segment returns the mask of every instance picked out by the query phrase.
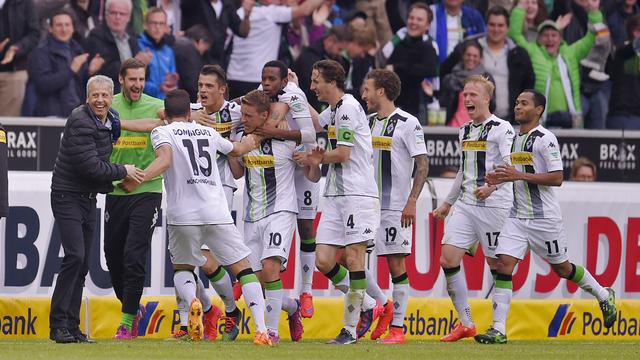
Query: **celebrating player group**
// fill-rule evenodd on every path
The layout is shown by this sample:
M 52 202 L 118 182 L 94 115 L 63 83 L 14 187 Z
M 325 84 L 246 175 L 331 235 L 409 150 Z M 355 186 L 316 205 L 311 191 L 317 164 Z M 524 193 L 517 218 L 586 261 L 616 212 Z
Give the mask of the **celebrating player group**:
M 240 313 L 236 305 L 240 289 L 255 325 L 255 345 L 274 345 L 280 341 L 279 326 L 282 311 L 286 312 L 291 340 L 300 341 L 304 335 L 302 319 L 324 314 L 314 311 L 312 292 L 313 269 L 319 269 L 344 295 L 343 329 L 328 344 L 354 344 L 374 326 L 370 338 L 385 344 L 405 343 L 403 324 L 409 297 L 409 281 L 404 263 L 412 248 L 412 226 L 416 221 L 416 204 L 428 175 L 428 162 L 423 129 L 416 117 L 393 105 L 401 90 L 399 77 L 390 70 L 372 70 L 365 79 L 362 96 L 369 115 L 352 95 L 345 92 L 345 70 L 332 59 L 315 62 L 311 76 L 311 91 L 329 107 L 319 114 L 311 108 L 295 77 L 281 61 L 270 61 L 263 66 L 261 86 L 238 99 L 224 99 L 228 91 L 225 70 L 213 64 L 202 67 L 198 82 L 198 104 L 191 104 L 186 90 L 173 90 L 167 94 L 161 120 L 142 119 L 121 122 L 123 131 L 149 132 L 156 158 L 143 170 L 147 180 L 163 174 L 166 193 L 169 249 L 181 325 L 173 335 L 174 339 L 215 340 L 221 332 L 222 340 L 232 341 L 237 338 Z M 471 120 L 460 128 L 461 161 L 457 177 L 446 200 L 434 212 L 435 218 L 447 218 L 440 259 L 449 293 L 460 321 L 442 341 L 451 342 L 470 337 L 483 344 L 507 343 L 506 321 L 512 296 L 512 272 L 530 249 L 548 262 L 558 275 L 579 285 L 598 300 L 606 327 L 611 327 L 616 319 L 614 290 L 602 287 L 584 267 L 569 262 L 560 208 L 553 191 L 563 181 L 562 164 L 556 136 L 539 124 L 547 103 L 545 97 L 535 90 L 524 90 L 518 97 L 514 109 L 520 132 L 488 111 L 495 85 L 483 76 L 470 76 L 464 82 L 463 99 Z M 476 331 L 467 297 L 467 286 L 460 265 L 464 254 L 473 253 L 480 242 L 494 278 L 492 327 L 482 334 Z M 279 274 L 286 269 L 295 230 L 300 238 L 300 296 L 286 297 Z M 393 286 L 391 299 L 387 298 L 365 266 L 366 253 L 374 247 L 377 255 L 386 257 Z M 244 177 L 243 236 L 238 230 L 231 215 L 236 180 Z M 224 303 L 224 312 L 212 304 L 196 271 L 200 267 Z M 132 323 L 123 322 L 115 338 L 128 339 L 127 332 L 141 318 L 137 315 Z M 313 223 L 321 190 L 324 198 L 317 234 Z M 326 149 L 318 146 L 315 133 L 325 130 L 329 136 Z M 323 191 L 318 187 L 323 163 L 328 167 Z M 239 282 L 234 293 L 233 277 Z M 119 185 L 126 191 L 132 184 Z M 222 317 L 225 325 L 217 328 Z

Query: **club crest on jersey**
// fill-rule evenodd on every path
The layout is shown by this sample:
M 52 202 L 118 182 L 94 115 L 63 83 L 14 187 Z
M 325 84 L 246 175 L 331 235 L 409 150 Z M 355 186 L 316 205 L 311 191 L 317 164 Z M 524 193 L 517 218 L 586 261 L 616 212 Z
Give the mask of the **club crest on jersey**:
M 531 152 L 516 152 L 511 154 L 511 160 L 512 164 L 517 165 L 532 165 L 534 164 L 533 155 Z
M 228 122 L 230 117 L 230 115 L 227 109 L 224 109 L 224 110 L 220 112 L 220 114 L 222 122 Z
M 386 129 L 386 133 L 392 133 L 394 129 L 394 123 L 392 122 L 393 123 L 389 123 Z
M 531 139 L 528 139 L 526 143 L 525 148 L 530 149 L 531 149 L 533 144 L 534 138 L 529 138 Z
M 264 143 L 262 146 L 262 151 L 265 153 L 269 153 L 271 149 L 269 144 L 268 143 Z
M 488 128 L 484 128 L 480 136 L 480 138 L 486 138 L 488 134 Z
M 487 147 L 487 141 L 477 141 L 465 140 L 467 141 L 463 141 L 463 151 L 486 151 Z

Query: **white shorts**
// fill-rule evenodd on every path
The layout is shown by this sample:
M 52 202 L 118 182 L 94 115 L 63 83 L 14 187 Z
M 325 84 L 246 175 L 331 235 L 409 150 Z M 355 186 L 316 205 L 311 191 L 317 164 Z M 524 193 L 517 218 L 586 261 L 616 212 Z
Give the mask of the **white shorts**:
M 478 241 L 480 241 L 485 256 L 495 258 L 495 252 L 501 230 L 510 210 L 501 208 L 485 207 L 475 206 L 466 204 L 459 200 L 452 210 L 453 212 L 446 223 L 442 243 L 463 249 L 468 250 Z
M 222 186 L 223 189 L 229 210 L 231 212 L 233 201 L 234 193 L 235 189 L 232 188 L 227 186 Z M 210 250 L 208 246 L 204 243 L 201 247 L 202 250 Z
M 302 167 L 296 167 L 294 177 L 295 175 L 295 184 L 298 207 L 298 212 L 297 219 L 314 220 L 316 216 L 320 189 L 318 183 L 315 183 L 306 178 Z
M 271 257 L 280 257 L 282 265 L 280 271 L 285 271 L 294 231 L 296 227 L 296 214 L 291 212 L 281 211 L 268 216 L 255 222 L 244 222 L 244 230 L 245 242 L 251 251 L 249 258 L 252 267 L 254 271 L 258 271 L 262 270 L 262 266 L 261 261 Z
M 405 228 L 401 226 L 402 211 L 386 210 L 381 210 L 381 216 L 380 226 L 378 229 L 376 239 L 376 252 L 378 256 L 401 254 L 409 255 L 411 253 L 412 239 L 412 227 Z
M 508 218 L 500 235 L 500 239 L 495 254 L 500 255 L 502 254 L 511 256 L 522 260 L 529 249 L 551 264 L 558 264 L 568 261 L 567 250 L 567 243 L 563 225 L 561 220 L 557 219 L 528 219 Z
M 373 197 L 359 196 L 341 196 L 339 197 L 328 197 L 324 198 L 322 213 L 317 231 L 316 239 L 316 243 L 343 247 L 354 244 L 365 242 L 369 245 L 373 245 L 380 222 L 380 207 L 379 200 Z
M 218 225 L 168 225 L 169 242 L 168 247 L 170 254 L 172 264 L 186 264 L 194 266 L 201 266 L 205 264 L 206 260 L 201 251 L 201 245 L 206 244 L 212 251 L 214 256 L 219 263 L 226 266 L 233 264 L 249 256 L 250 252 L 249 248 L 243 243 L 241 235 L 234 224 L 220 224 Z

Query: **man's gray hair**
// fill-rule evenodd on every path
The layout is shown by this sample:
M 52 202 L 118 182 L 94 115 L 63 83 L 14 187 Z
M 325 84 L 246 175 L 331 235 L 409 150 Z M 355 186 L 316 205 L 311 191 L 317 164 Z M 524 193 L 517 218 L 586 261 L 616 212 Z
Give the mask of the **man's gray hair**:
M 114 88 L 114 84 L 112 79 L 106 76 L 102 75 L 95 75 L 88 80 L 86 88 L 87 98 L 89 97 L 89 92 L 91 87 L 93 86 L 106 85 L 109 87 L 111 95 L 113 95 Z
M 105 10 L 109 10 L 111 4 L 115 3 L 124 4 L 128 6 L 130 12 L 131 12 L 133 7 L 132 2 L 131 0 L 106 0 L 105 5 Z

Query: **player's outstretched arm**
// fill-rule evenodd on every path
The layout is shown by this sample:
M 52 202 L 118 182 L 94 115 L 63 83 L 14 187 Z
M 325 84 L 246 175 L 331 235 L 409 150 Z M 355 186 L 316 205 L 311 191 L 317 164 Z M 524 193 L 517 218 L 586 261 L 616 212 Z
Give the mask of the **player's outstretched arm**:
M 157 127 L 165 125 L 164 120 L 154 119 L 140 119 L 136 120 L 121 120 L 121 128 L 124 130 L 136 132 L 150 132 Z
M 451 189 L 444 202 L 432 212 L 435 219 L 444 219 L 448 214 L 452 206 L 457 200 L 461 191 L 462 179 L 462 172 L 460 169 L 457 174 Z
M 155 178 L 163 173 L 171 166 L 172 158 L 172 149 L 170 145 L 162 145 L 155 150 L 156 158 L 144 171 L 145 175 L 144 181 L 148 181 Z
M 257 147 L 257 143 L 255 136 L 250 134 L 243 137 L 240 142 L 233 142 L 233 150 L 227 154 L 235 157 L 239 157 L 249 152 Z
M 243 177 L 245 169 L 242 163 L 242 162 L 241 158 L 237 157 L 229 156 L 228 158 L 228 162 L 234 179 L 239 179 Z
M 351 147 L 344 145 L 338 145 L 335 150 L 326 151 L 323 156 L 322 163 L 326 164 L 333 163 L 342 163 L 347 161 L 350 159 Z
M 310 181 L 314 182 L 318 182 L 322 175 L 321 167 L 320 165 L 322 161 L 325 151 L 322 147 L 316 147 L 306 154 L 306 157 L 308 161 L 308 165 L 304 166 L 304 174 Z

